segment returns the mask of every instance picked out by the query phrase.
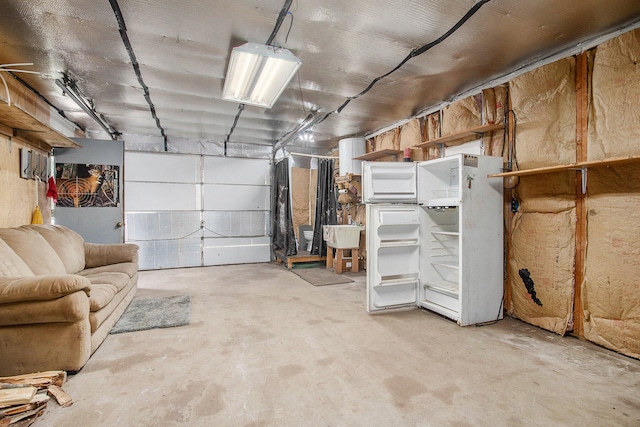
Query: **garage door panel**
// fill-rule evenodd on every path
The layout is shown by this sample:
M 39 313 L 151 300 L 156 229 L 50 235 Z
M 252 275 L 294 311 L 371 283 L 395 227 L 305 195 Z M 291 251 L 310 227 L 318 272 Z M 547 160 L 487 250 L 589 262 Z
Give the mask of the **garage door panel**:
M 247 263 L 264 262 L 269 262 L 271 257 L 270 250 L 270 237 L 258 237 L 256 238 L 228 238 L 204 239 L 204 265 L 217 265 Z
M 204 211 L 204 220 L 205 228 L 204 233 L 205 237 L 229 237 L 252 236 L 263 236 L 268 234 L 269 214 L 265 211 Z
M 234 159 L 215 157 L 205 157 L 204 162 L 204 183 L 231 184 L 270 185 L 270 164 L 268 161 L 256 159 Z
M 125 197 L 126 241 L 138 244 L 140 248 L 140 269 L 154 269 L 261 262 L 269 262 L 271 257 L 270 231 L 270 161 L 264 160 L 158 153 L 146 153 L 136 152 L 126 154 Z
M 184 155 L 161 153 L 151 153 L 127 152 L 125 155 L 125 175 L 126 179 L 131 181 L 154 182 L 164 183 L 168 182 L 177 183 L 199 183 L 201 179 L 200 176 L 200 157 L 192 155 Z
M 200 184 L 153 183 L 125 181 L 125 206 L 127 211 L 165 211 L 182 210 L 187 211 L 200 209 Z
M 219 184 L 205 184 L 204 189 L 204 210 L 266 210 L 269 203 L 270 188 L 266 186 L 234 185 Z

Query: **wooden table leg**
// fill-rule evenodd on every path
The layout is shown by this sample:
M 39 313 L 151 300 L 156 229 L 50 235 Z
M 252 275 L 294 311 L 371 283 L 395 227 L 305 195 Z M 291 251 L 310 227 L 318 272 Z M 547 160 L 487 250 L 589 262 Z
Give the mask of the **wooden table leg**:
M 332 268 L 333 264 L 333 248 L 328 246 L 327 247 L 326 264 L 326 268 L 328 269 Z
M 340 249 L 336 248 L 336 263 L 335 270 L 336 268 L 336 273 L 341 274 L 343 271 L 343 255 L 344 249 Z
M 359 272 L 359 250 L 360 249 L 356 248 L 351 250 L 352 261 L 351 270 L 353 272 Z

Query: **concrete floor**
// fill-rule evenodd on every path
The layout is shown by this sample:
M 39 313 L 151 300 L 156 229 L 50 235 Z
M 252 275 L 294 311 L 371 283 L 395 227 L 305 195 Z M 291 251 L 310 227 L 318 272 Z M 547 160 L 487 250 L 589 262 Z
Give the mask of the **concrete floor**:
M 74 405 L 64 409 L 51 402 L 36 426 L 520 426 L 640 426 L 640 362 L 576 339 L 552 334 L 510 318 L 489 326 L 463 328 L 435 314 L 419 309 L 375 315 L 365 313 L 364 275 L 359 273 L 352 284 L 314 287 L 276 263 L 141 272 L 138 296 L 190 294 L 193 300 L 190 326 L 110 335 L 79 374 L 70 377 L 64 388 L 74 399 Z

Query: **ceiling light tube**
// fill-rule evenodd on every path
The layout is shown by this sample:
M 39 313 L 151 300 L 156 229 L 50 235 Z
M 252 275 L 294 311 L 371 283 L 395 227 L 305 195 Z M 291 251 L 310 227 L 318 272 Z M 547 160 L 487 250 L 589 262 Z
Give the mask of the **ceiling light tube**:
M 301 61 L 287 49 L 253 43 L 247 43 L 232 50 L 223 91 L 222 99 L 244 104 L 267 108 L 271 108 L 284 90 L 301 65 Z

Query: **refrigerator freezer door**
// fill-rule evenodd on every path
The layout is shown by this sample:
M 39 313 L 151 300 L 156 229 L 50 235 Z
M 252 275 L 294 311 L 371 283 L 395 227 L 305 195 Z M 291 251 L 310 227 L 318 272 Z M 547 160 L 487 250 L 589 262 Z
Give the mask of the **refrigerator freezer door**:
M 415 163 L 387 162 L 363 162 L 363 203 L 417 203 L 416 171 Z
M 419 270 L 419 253 L 420 249 L 419 232 L 419 209 L 418 205 L 386 204 L 367 204 L 367 312 L 373 312 L 393 308 L 416 306 L 418 302 Z

